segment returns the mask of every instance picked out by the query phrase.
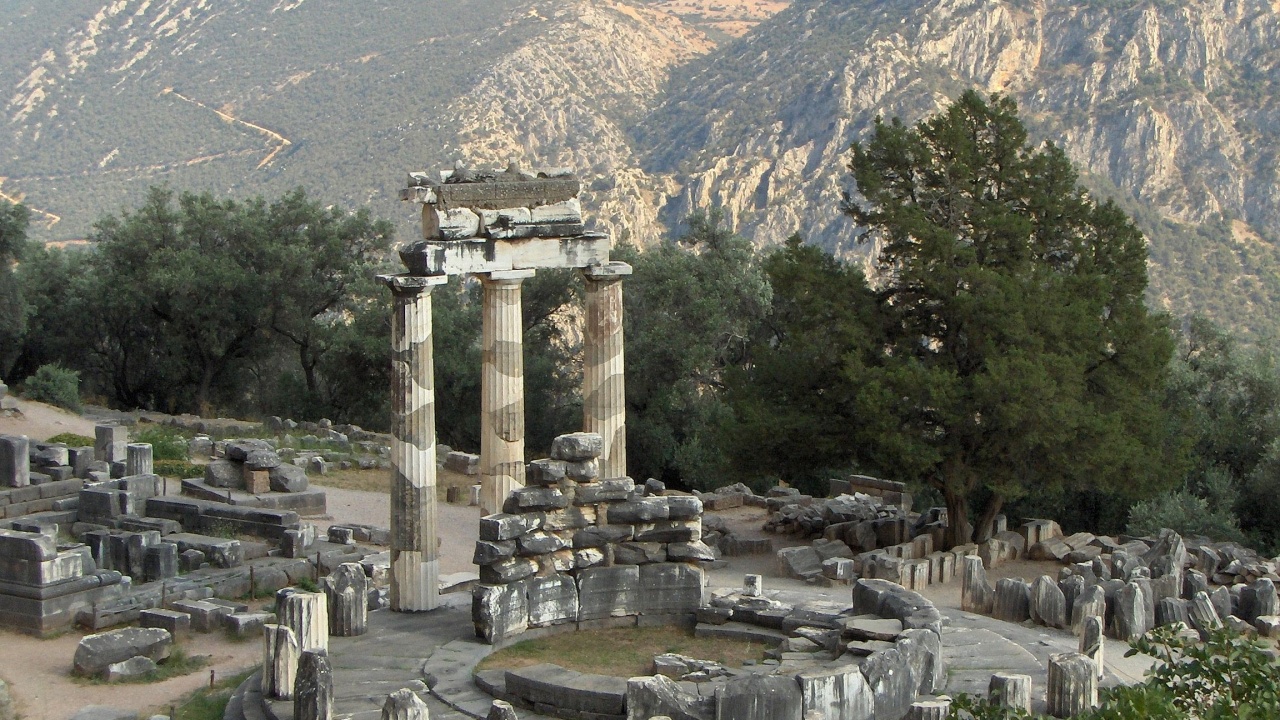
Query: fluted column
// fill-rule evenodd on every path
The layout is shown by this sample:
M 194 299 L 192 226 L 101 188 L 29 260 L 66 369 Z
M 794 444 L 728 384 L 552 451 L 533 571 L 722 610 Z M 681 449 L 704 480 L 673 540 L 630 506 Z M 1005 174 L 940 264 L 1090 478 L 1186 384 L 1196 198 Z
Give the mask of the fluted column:
M 434 378 L 432 332 L 431 289 L 448 281 L 444 276 L 429 277 L 396 275 L 380 277 L 393 293 L 392 342 L 392 447 L 390 608 L 395 611 L 410 612 L 432 610 L 438 605 L 438 552 L 436 536 L 436 435 L 434 408 Z
M 607 479 L 627 476 L 626 453 L 624 354 L 622 279 L 632 273 L 632 267 L 623 262 L 611 262 L 606 265 L 585 268 L 585 308 L 583 393 L 584 431 L 601 435 L 604 443 L 600 464 L 600 476 Z
M 500 512 L 509 493 L 523 486 L 525 477 L 524 438 L 523 328 L 521 304 L 521 287 L 523 279 L 534 276 L 532 269 L 489 273 L 480 275 L 483 289 L 482 326 L 481 451 L 480 456 L 481 488 L 481 510 L 484 515 Z

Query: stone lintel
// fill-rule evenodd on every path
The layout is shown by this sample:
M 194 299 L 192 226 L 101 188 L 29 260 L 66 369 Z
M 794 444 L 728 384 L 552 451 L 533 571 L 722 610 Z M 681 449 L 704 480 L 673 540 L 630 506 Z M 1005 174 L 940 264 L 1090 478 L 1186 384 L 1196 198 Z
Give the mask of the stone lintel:
M 397 274 L 395 275 L 378 275 L 377 280 L 395 292 L 405 292 L 410 293 L 419 292 L 447 283 L 448 275 L 423 275 Z
M 633 267 L 624 262 L 618 261 L 612 261 L 599 265 L 588 266 L 582 270 L 583 274 L 588 278 L 594 280 L 605 280 L 630 276 L 633 272 Z
M 480 241 L 418 241 L 400 250 L 400 257 L 412 276 L 427 276 L 489 273 L 516 270 L 567 268 L 585 268 L 604 265 L 609 262 L 610 238 L 603 234 L 589 233 L 572 237 L 552 238 L 529 238 L 506 240 L 489 239 Z
M 582 185 L 577 178 L 538 178 L 530 180 L 446 183 L 429 183 L 411 186 L 400 191 L 401 200 L 436 206 L 440 209 L 465 208 L 476 210 L 497 210 L 516 207 L 536 207 L 565 201 L 578 197 Z M 412 177 L 410 182 L 422 182 Z

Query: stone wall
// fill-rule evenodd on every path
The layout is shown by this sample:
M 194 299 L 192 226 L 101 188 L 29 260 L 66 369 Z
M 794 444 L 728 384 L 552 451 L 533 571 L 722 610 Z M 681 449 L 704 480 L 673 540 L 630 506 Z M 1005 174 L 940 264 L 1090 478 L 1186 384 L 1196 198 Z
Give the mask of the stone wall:
M 473 619 L 478 637 L 499 646 L 531 628 L 646 615 L 691 616 L 700 605 L 704 581 L 699 562 L 714 560 L 712 550 L 701 541 L 702 502 L 696 497 L 649 494 L 629 477 L 600 479 L 597 461 L 603 445 L 599 434 L 576 433 L 555 439 L 551 458 L 529 463 L 526 474 L 528 485 L 509 494 L 502 512 L 482 518 L 473 562 L 480 566 L 480 581 L 473 594 Z

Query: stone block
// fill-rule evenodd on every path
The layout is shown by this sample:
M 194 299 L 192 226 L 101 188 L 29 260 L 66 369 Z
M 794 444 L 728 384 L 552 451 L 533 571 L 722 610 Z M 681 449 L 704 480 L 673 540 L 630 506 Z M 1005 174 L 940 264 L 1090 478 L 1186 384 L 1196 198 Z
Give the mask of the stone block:
M 190 635 L 192 628 L 190 614 L 171 610 L 156 608 L 154 609 L 145 609 L 140 612 L 139 619 L 140 626 L 144 628 L 160 628 L 168 631 L 176 641 Z
M 158 666 L 154 660 L 144 656 L 137 656 L 126 660 L 109 665 L 103 674 L 104 679 L 109 683 L 126 682 L 137 680 L 158 671 Z
M 30 485 L 29 440 L 26 436 L 0 435 L 0 487 L 18 488 Z
M 207 485 L 214 488 L 231 489 L 244 489 L 244 472 L 240 464 L 224 459 L 212 461 L 205 466 L 204 480 Z
M 919 680 L 907 658 L 896 647 L 872 654 L 863 661 L 862 670 L 875 699 L 874 718 L 902 717 L 917 695 Z
M 528 623 L 530 627 L 539 627 L 576 622 L 579 614 L 578 591 L 574 580 L 571 576 L 557 574 L 552 576 L 532 578 L 526 582 L 528 601 Z
M 600 457 L 603 451 L 603 439 L 599 434 L 580 432 L 558 436 L 553 441 L 551 451 L 551 457 L 556 460 L 569 461 L 580 461 L 596 459 Z
M 542 529 L 555 532 L 569 530 L 576 530 L 595 525 L 597 521 L 597 513 L 594 507 L 571 507 L 562 510 L 548 511 L 539 514 Z
M 243 470 L 243 485 L 244 489 L 247 493 L 256 495 L 270 492 L 270 474 L 269 470 L 261 469 L 252 469 L 246 464 L 242 466 Z
M 855 664 L 842 667 L 801 672 L 796 677 L 799 682 L 803 701 L 802 717 L 810 717 L 811 712 L 822 718 L 847 718 L 868 719 L 873 717 L 874 707 L 874 697 L 860 669 Z
M 661 543 L 684 542 L 690 542 L 700 540 L 702 536 L 702 525 L 700 519 L 695 519 L 689 520 L 669 520 L 650 523 L 637 523 L 634 527 L 634 540 L 638 542 L 657 542 Z
M 690 614 L 696 612 L 701 604 L 704 575 L 701 569 L 685 563 L 659 563 L 640 566 L 638 591 L 639 609 L 640 614 Z
M 686 690 L 684 685 L 662 675 L 633 677 L 627 680 L 626 696 L 627 720 L 649 720 L 661 717 L 685 720 L 710 720 L 714 712 L 714 697 L 703 697 L 695 691 Z
M 169 657 L 173 644 L 173 637 L 168 631 L 160 628 L 124 628 L 85 636 L 77 647 L 73 661 L 75 672 L 85 676 L 94 676 L 103 673 L 109 665 L 143 655 L 155 662 Z
M 470 476 L 479 475 L 480 471 L 479 465 L 480 459 L 478 455 L 456 451 L 449 451 L 445 457 L 445 468 L 451 471 Z
M 389 694 L 382 708 L 381 720 L 430 720 L 429 708 L 415 692 L 408 688 L 403 688 Z
M 636 488 L 632 478 L 624 477 L 580 484 L 575 488 L 574 503 L 578 505 L 589 505 L 607 502 L 618 502 L 626 500 Z
M 293 720 L 330 720 L 333 716 L 333 674 L 326 649 L 309 649 L 301 652 L 294 684 L 293 711 Z
M 669 519 L 670 509 L 667 497 L 647 497 L 624 502 L 616 503 L 608 506 L 607 513 L 608 524 L 623 524 L 652 523 L 656 521 Z
M 472 603 L 472 618 L 477 637 L 491 644 L 500 644 L 510 638 L 525 632 L 528 628 L 529 612 L 526 584 L 522 581 L 505 585 L 491 585 L 481 584 L 474 587 Z
M 1005 578 L 997 581 L 993 606 L 992 617 L 1007 622 L 1020 623 L 1030 619 L 1030 610 L 1031 590 L 1030 585 L 1020 578 Z
M 146 582 L 153 582 L 177 577 L 179 573 L 178 550 L 177 544 L 162 542 L 146 548 L 144 552 L 143 569 L 143 576 Z
M 791 548 L 785 548 L 777 552 L 779 569 L 785 576 L 804 579 L 821 575 L 822 569 L 820 555 L 810 546 L 799 546 Z
M 764 676 L 760 675 L 751 675 L 744 677 L 734 678 L 715 688 L 716 711 L 715 720 L 802 720 L 805 702 L 801 687 L 794 677 L 787 675 Z
M 95 430 L 95 459 L 109 463 L 126 461 L 127 455 L 127 428 L 116 425 L 96 425 Z
M 640 568 L 636 566 L 620 566 L 616 567 L 592 568 L 581 571 L 578 577 L 579 601 L 579 622 L 605 618 L 639 614 L 640 607 Z
M 516 541 L 517 547 L 516 554 L 523 556 L 535 556 L 553 553 L 570 546 L 571 541 L 559 535 L 541 530 L 536 530 L 520 536 Z
M 557 486 L 566 479 L 567 468 L 564 461 L 545 459 L 530 461 L 526 466 L 526 483 L 530 486 L 550 488 Z
M 538 572 L 539 566 L 537 562 L 529 558 L 514 557 L 491 564 L 480 568 L 480 579 L 482 583 L 496 585 L 513 583 L 533 575 Z
M 479 566 L 489 565 L 515 556 L 517 545 L 516 540 L 494 541 L 480 540 L 476 542 L 472 563 Z
M 1010 708 L 1030 713 L 1031 707 L 1032 678 L 1028 675 L 1001 672 L 997 672 L 991 676 L 988 689 L 988 700 L 991 705 L 998 707 Z
M 302 492 L 308 489 L 309 483 L 305 470 L 293 464 L 281 464 L 269 470 L 269 490 L 276 492 L 293 493 Z
M 479 539 L 486 541 L 500 541 L 513 540 L 527 532 L 538 529 L 542 526 L 541 522 L 532 516 L 502 513 L 481 517 L 479 529 Z
M 1051 656 L 1049 660 L 1046 698 L 1048 713 L 1055 718 L 1071 718 L 1089 711 L 1098 705 L 1098 670 L 1093 661 L 1087 657 L 1078 653 L 1064 653 Z

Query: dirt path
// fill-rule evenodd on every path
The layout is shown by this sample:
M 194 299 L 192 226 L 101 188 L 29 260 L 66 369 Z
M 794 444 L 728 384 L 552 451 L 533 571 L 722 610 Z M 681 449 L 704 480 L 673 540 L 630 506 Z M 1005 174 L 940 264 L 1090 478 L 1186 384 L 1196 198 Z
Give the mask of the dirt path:
M 51 405 L 17 398 L 17 404 L 22 416 L 14 417 L 0 417 L 0 434 L 17 435 L 25 435 L 32 440 L 42 441 L 59 434 L 68 432 L 93 437 L 95 424 L 92 420 Z
M 168 714 L 168 707 L 172 702 L 190 692 L 208 684 L 210 668 L 220 677 L 232 675 L 260 663 L 262 651 L 260 641 L 231 642 L 219 635 L 199 635 L 184 643 L 184 650 L 191 656 L 204 655 L 212 658 L 210 666 L 190 674 L 151 684 L 106 685 L 89 683 L 70 677 L 71 661 L 83 633 L 74 631 L 55 638 L 44 640 L 8 631 L 0 631 L 0 676 L 9 686 L 17 704 L 17 715 L 25 720 L 65 720 L 85 705 L 102 705 Z

